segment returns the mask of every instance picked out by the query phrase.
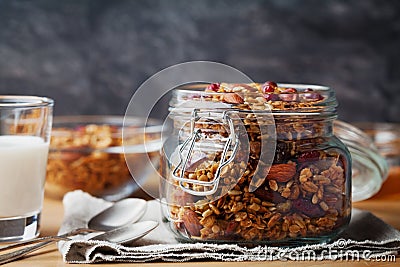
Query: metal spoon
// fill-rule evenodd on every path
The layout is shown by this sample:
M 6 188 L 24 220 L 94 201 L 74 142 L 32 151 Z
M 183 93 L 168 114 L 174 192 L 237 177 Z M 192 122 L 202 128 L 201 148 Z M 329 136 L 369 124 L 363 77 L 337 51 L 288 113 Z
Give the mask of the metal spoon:
M 115 243 L 120 244 L 127 244 L 139 239 L 147 234 L 154 229 L 159 225 L 157 221 L 144 221 L 135 223 L 111 230 L 104 233 L 96 236 L 88 240 L 93 240 L 106 241 Z M 13 252 L 0 255 L 0 265 L 13 261 L 20 258 L 25 255 L 44 247 L 53 242 L 51 241 L 47 241 L 41 243 L 18 250 Z
M 142 199 L 132 198 L 128 198 L 117 202 L 110 207 L 101 212 L 92 218 L 88 223 L 88 228 L 82 228 L 76 229 L 62 235 L 42 237 L 29 240 L 6 246 L 0 248 L 0 251 L 3 251 L 40 242 L 45 242 L 49 244 L 53 241 L 68 240 L 68 237 L 84 233 L 103 231 L 107 231 L 113 229 L 138 221 L 143 215 L 146 210 L 146 201 Z
M 95 240 L 106 241 L 115 243 L 120 244 L 127 244 L 139 239 L 144 236 L 157 227 L 159 223 L 155 221 L 142 221 L 128 225 L 115 229 L 106 232 L 89 239 L 90 240 Z
M 126 225 L 130 223 L 137 222 L 144 214 L 146 210 L 146 206 L 147 202 L 145 200 L 136 198 L 128 198 L 117 202 L 112 206 L 93 217 L 88 223 L 89 229 L 93 229 L 102 231 L 106 231 L 120 227 Z

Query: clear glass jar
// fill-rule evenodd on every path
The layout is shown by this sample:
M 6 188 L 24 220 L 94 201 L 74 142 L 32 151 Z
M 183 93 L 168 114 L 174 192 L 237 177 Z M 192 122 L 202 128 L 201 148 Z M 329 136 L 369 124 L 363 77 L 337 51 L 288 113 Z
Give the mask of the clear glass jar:
M 333 133 L 332 124 L 336 116 L 337 103 L 334 92 L 328 87 L 312 85 L 279 84 L 273 95 L 262 93 L 261 84 L 241 85 L 224 84 L 224 89 L 215 92 L 184 89 L 176 89 L 171 100 L 169 118 L 173 125 L 173 131 L 163 148 L 161 168 L 162 180 L 160 190 L 165 220 L 178 238 L 186 241 L 285 244 L 316 243 L 329 241 L 347 226 L 351 213 L 351 160 L 349 152 L 345 146 Z M 286 93 L 286 88 L 295 88 L 294 92 Z

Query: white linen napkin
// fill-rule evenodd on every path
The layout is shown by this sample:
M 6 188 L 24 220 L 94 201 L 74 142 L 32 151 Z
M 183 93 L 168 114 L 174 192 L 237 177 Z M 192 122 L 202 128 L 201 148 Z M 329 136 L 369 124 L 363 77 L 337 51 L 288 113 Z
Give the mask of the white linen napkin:
M 334 260 L 351 256 L 353 260 L 364 259 L 369 260 L 391 254 L 397 255 L 400 250 L 400 232 L 368 212 L 354 209 L 350 224 L 346 231 L 342 233 L 336 241 L 326 244 L 306 245 L 298 247 L 277 247 L 264 245 L 251 248 L 235 244 L 193 243 L 182 243 L 178 242 L 162 220 L 160 204 L 157 200 L 148 201 L 146 213 L 141 220 L 155 220 L 161 224 L 146 236 L 128 246 L 124 246 L 104 241 L 87 241 L 93 234 L 82 236 L 76 236 L 73 240 L 59 242 L 59 249 L 63 256 L 64 261 L 72 263 L 123 262 L 170 261 L 177 262 L 195 260 L 240 261 L 294 260 Z M 96 214 L 109 207 L 112 203 L 93 197 L 88 194 L 78 190 L 66 194 L 63 201 L 65 213 L 63 222 L 58 234 L 62 234 L 80 227 L 87 227 L 87 222 Z

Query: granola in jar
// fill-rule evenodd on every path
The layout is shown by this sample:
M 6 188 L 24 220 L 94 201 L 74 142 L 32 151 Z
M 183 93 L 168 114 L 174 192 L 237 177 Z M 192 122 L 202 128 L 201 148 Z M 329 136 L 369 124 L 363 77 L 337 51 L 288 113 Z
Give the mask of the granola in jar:
M 170 114 L 179 140 L 178 145 L 172 153 L 164 150 L 162 174 L 165 179 L 162 188 L 162 197 L 165 203 L 164 214 L 172 229 L 179 238 L 190 241 L 230 242 L 247 243 L 277 243 L 322 242 L 331 239 L 348 225 L 351 211 L 351 165 L 350 154 L 341 141 L 332 134 L 332 123 L 336 116 L 337 103 L 333 92 L 329 87 L 310 85 L 280 84 L 268 82 L 261 84 L 211 84 L 203 91 L 177 90 L 171 103 L 172 109 L 187 101 L 186 107 Z

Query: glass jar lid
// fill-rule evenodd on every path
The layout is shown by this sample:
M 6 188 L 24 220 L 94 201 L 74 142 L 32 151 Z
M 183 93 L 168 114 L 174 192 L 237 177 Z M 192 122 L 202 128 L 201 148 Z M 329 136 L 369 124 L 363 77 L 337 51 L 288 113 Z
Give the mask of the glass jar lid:
M 339 120 L 335 120 L 334 123 L 334 133 L 348 148 L 351 154 L 352 160 L 352 199 L 354 202 L 364 200 L 369 198 L 377 193 L 388 176 L 388 165 L 385 159 L 380 155 L 371 138 L 366 133 L 354 126 Z
M 400 123 L 375 122 L 364 122 L 362 123 L 356 123 L 355 126 L 364 131 L 373 141 L 379 152 L 387 161 L 389 166 L 400 166 Z

